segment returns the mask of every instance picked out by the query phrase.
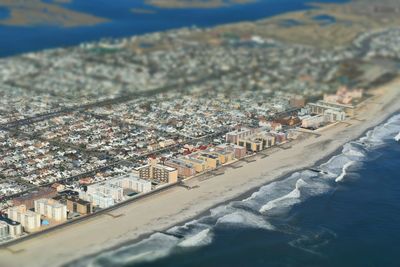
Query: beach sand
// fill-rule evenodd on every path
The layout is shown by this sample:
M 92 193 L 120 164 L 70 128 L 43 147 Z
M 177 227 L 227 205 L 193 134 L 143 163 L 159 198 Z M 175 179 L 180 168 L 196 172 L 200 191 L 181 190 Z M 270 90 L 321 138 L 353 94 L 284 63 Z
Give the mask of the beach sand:
M 241 161 L 233 165 L 243 167 L 237 168 L 225 167 L 224 175 L 195 177 L 185 183 L 190 186 L 199 186 L 189 191 L 183 187 L 175 187 L 150 197 L 145 198 L 104 215 L 98 216 L 87 220 L 16 244 L 0 250 L 0 266 L 15 267 L 28 266 L 32 267 L 41 266 L 57 266 L 84 256 L 117 246 L 125 242 L 137 239 L 157 231 L 163 230 L 188 220 L 201 214 L 218 204 L 238 197 L 244 193 L 268 183 L 296 170 L 313 166 L 317 162 L 333 153 L 346 143 L 357 138 L 370 128 L 381 123 L 392 113 L 399 111 L 400 107 L 400 78 L 374 91 L 375 96 L 367 100 L 358 110 L 355 118 L 320 131 L 321 137 L 310 134 L 303 140 L 287 144 L 292 147 L 288 149 L 274 148 L 266 151 L 269 157 L 255 156 L 256 161 L 248 163 Z

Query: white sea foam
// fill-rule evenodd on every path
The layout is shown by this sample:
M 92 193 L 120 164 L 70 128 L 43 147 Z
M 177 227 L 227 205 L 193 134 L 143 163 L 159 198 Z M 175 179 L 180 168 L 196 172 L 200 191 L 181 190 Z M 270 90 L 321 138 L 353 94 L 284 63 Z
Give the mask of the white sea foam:
M 74 264 L 74 266 L 90 266 L 94 267 L 101 266 L 118 266 L 137 263 L 140 262 L 147 262 L 156 260 L 160 258 L 165 257 L 169 255 L 173 247 L 177 244 L 179 239 L 175 237 L 168 235 L 160 233 L 155 233 L 148 238 L 139 242 L 135 244 L 122 247 L 114 251 L 104 253 L 93 258 L 87 259 L 77 264 Z
M 335 182 L 339 182 L 342 181 L 347 174 L 347 169 L 355 163 L 354 161 L 350 161 L 348 162 L 344 165 L 342 169 L 342 173 L 335 179 Z
M 218 219 L 217 224 L 217 225 L 222 226 L 220 225 L 229 226 L 240 227 L 253 228 L 257 228 L 269 230 L 274 230 L 275 228 L 261 216 L 253 213 L 241 210 L 239 210 L 235 212 L 224 216 Z
M 295 189 L 289 193 L 283 196 L 268 202 L 265 205 L 261 207 L 260 212 L 260 213 L 264 213 L 273 209 L 277 207 L 281 207 L 282 208 L 291 206 L 300 202 L 300 198 L 301 194 L 300 189 L 303 185 L 306 185 L 306 183 L 303 179 L 299 179 L 296 183 Z
M 181 242 L 178 245 L 178 246 L 183 247 L 193 247 L 204 246 L 210 244 L 212 241 L 212 236 L 210 230 L 211 229 L 205 229 L 194 235 L 186 238 Z
M 394 140 L 395 138 L 395 141 L 399 142 L 400 140 L 400 132 L 395 136 Z

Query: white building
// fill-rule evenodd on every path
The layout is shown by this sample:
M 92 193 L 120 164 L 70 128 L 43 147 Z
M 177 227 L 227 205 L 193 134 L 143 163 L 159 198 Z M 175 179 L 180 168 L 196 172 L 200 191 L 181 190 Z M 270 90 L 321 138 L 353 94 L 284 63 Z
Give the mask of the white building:
M 109 181 L 101 183 L 90 185 L 87 189 L 87 193 L 90 194 L 100 193 L 104 195 L 112 197 L 116 202 L 124 200 L 123 199 L 123 188 Z
M 315 129 L 320 127 L 325 121 L 325 116 L 321 115 L 317 115 L 315 116 L 305 116 L 302 120 L 302 127 L 305 128 L 313 128 Z
M 141 193 L 145 193 L 151 191 L 152 187 L 151 182 L 146 180 L 140 179 L 136 176 L 128 176 L 124 177 L 121 177 L 97 184 L 89 185 L 86 192 L 80 192 L 80 198 L 90 202 L 94 205 L 104 209 L 112 206 L 119 202 L 124 201 L 124 189 L 126 189 Z
M 7 223 L 3 221 L 0 221 L 0 239 L 9 236 L 9 228 Z
M 64 205 L 52 199 L 40 199 L 34 201 L 34 206 L 35 212 L 36 212 L 50 219 L 61 222 L 67 220 L 67 209 L 66 205 Z
M 81 199 L 91 202 L 93 205 L 103 209 L 113 206 L 115 203 L 114 199 L 110 196 L 100 192 L 94 192 L 90 193 L 86 192 L 80 192 L 79 196 L 80 196 Z
M 8 218 L 14 221 L 19 222 L 23 226 L 25 231 L 30 232 L 37 230 L 40 228 L 41 224 L 40 214 L 27 210 L 25 205 L 19 205 L 21 206 L 12 207 L 8 209 Z
M 12 222 L 8 222 L 9 232 L 10 236 L 14 238 L 15 237 L 21 236 L 23 231 L 22 229 L 22 225 L 18 222 L 10 221 Z
M 115 182 L 115 184 L 124 189 L 127 189 L 132 190 L 139 193 L 146 193 L 151 191 L 152 190 L 152 186 L 151 182 L 143 179 L 139 179 L 138 177 L 134 176 L 129 176 L 127 177 L 119 178 L 112 181 L 110 182 Z
M 327 109 L 329 110 L 325 110 L 324 115 L 326 120 L 330 122 L 344 121 L 346 118 L 346 113 L 343 111 L 342 111 L 335 109 Z

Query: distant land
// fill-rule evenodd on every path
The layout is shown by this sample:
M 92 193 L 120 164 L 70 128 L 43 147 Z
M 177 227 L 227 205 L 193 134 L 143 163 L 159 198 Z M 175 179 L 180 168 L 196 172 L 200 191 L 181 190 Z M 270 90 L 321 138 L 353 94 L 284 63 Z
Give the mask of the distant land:
M 75 0 L 50 0 L 46 1 L 40 0 L 0 0 L 0 8 L 6 8 L 6 13 L 0 19 L 0 25 L 15 26 L 33 26 L 42 25 L 67 27 L 90 26 L 109 21 L 109 19 L 82 12 L 76 11 L 64 6 L 67 4 L 72 4 Z M 218 8 L 241 4 L 251 3 L 258 0 L 145 0 L 144 4 L 150 7 L 165 8 Z M 144 8 L 131 8 L 132 13 L 151 14 L 157 13 L 155 10 Z
M 44 25 L 69 27 L 80 26 L 89 26 L 108 21 L 106 19 L 64 8 L 61 4 L 64 4 L 72 2 L 72 0 L 56 0 L 46 3 L 40 0 L 0 0 L 0 7 L 7 8 L 9 13 L 5 18 L 0 20 L 0 25 L 17 26 L 23 26 Z
M 239 4 L 244 4 L 254 2 L 257 0 L 145 0 L 146 4 L 162 8 L 217 8 L 221 7 L 234 5 Z

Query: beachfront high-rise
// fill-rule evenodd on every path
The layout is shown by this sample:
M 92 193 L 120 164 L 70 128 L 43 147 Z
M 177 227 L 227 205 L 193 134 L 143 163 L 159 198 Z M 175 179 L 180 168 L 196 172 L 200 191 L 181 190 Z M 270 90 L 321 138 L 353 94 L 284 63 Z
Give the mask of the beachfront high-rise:
M 178 181 L 178 173 L 177 169 L 165 165 L 159 164 L 157 160 L 155 159 L 149 159 L 149 164 L 143 166 L 136 169 L 141 179 L 150 180 L 159 183 L 174 183 Z
M 9 234 L 9 228 L 7 223 L 3 221 L 0 221 L 0 239 L 8 236 Z
M 86 192 L 82 191 L 79 194 L 81 199 L 91 202 L 92 204 L 101 208 L 107 208 L 115 204 L 124 200 L 126 191 L 128 191 L 128 195 L 131 191 L 138 193 L 146 193 L 152 190 L 152 186 L 151 182 L 146 180 L 140 179 L 135 175 L 129 176 L 121 177 L 97 184 L 89 185 Z
M 25 231 L 30 232 L 35 231 L 39 229 L 41 225 L 41 217 L 39 213 L 33 212 L 27 209 L 25 205 L 19 205 L 21 206 L 10 207 L 7 212 L 8 214 L 8 218 L 14 221 L 19 222 L 23 226 Z
M 36 212 L 48 218 L 49 219 L 59 222 L 66 221 L 67 219 L 67 207 L 59 202 L 52 199 L 40 199 L 34 201 L 34 205 L 35 211 Z

